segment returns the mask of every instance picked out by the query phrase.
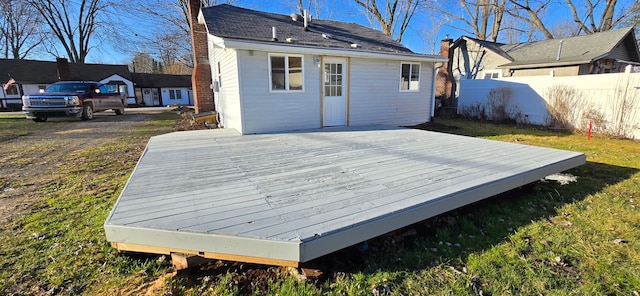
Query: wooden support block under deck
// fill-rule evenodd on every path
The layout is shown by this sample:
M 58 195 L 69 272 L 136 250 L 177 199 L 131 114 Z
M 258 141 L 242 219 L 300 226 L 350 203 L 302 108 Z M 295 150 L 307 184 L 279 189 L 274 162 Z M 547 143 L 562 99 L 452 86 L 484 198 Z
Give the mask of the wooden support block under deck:
M 196 255 L 208 259 L 212 259 L 260 264 L 267 265 L 297 267 L 301 263 L 294 261 L 266 258 L 247 256 L 206 252 L 201 252 L 190 250 L 185 250 L 166 248 L 135 244 L 112 242 L 111 245 L 120 251 L 136 252 L 156 254 L 167 255 L 171 255 L 175 253 L 180 253 L 184 255 Z

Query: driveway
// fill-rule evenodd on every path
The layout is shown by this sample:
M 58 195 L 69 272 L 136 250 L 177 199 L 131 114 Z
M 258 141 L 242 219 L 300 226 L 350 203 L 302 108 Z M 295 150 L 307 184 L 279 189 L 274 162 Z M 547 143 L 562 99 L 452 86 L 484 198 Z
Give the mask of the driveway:
M 164 107 L 152 107 L 148 108 L 127 108 L 124 116 L 116 116 L 112 111 L 96 113 L 94 120 L 88 121 L 66 118 L 55 118 L 43 123 L 37 123 L 41 127 L 37 132 L 0 142 L 0 186 L 0 225 L 29 209 L 31 204 L 38 199 L 38 192 L 41 187 L 50 184 L 56 180 L 57 173 L 56 169 L 64 155 L 71 155 L 85 149 L 96 147 L 117 139 L 127 132 L 134 126 L 143 122 L 152 114 L 160 113 L 171 109 Z

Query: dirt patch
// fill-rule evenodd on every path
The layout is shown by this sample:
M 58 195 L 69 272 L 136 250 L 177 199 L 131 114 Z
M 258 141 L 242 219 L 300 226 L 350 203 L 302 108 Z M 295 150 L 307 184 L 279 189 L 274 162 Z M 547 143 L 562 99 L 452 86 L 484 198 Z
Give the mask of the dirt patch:
M 37 131 L 28 135 L 3 140 L 0 152 L 0 214 L 0 225 L 29 210 L 31 205 L 40 198 L 39 193 L 41 188 L 55 182 L 57 178 L 57 170 L 63 163 L 65 156 L 113 141 L 121 137 L 152 114 L 166 111 L 160 108 L 127 110 L 127 114 L 118 117 L 111 112 L 96 113 L 95 119 L 90 121 L 82 121 L 78 119 L 52 119 L 48 122 L 40 123 Z

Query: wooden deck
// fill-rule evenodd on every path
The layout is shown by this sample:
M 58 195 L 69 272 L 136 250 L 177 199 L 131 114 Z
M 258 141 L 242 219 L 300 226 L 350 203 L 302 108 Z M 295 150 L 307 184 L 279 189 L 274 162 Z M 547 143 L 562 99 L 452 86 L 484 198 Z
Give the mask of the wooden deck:
M 333 128 L 277 134 L 241 135 L 231 129 L 179 132 L 153 137 L 104 225 L 108 241 L 121 250 L 168 254 L 175 252 L 199 255 L 210 258 L 293 266 L 436 215 L 532 182 L 549 175 L 581 165 L 585 162 L 585 155 L 578 153 L 411 129 L 377 126 L 354 128 Z

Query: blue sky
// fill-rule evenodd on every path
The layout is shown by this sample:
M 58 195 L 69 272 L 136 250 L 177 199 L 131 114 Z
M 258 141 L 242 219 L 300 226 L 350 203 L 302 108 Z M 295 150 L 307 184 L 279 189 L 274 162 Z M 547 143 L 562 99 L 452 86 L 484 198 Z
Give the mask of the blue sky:
M 434 18 L 422 13 L 415 16 L 403 37 L 402 44 L 415 52 L 428 54 L 437 53 L 440 40 L 448 36 L 455 39 L 463 35 L 473 35 L 458 29 L 464 26 L 460 21 L 446 23 L 440 18 Z M 371 24 L 363 14 L 360 7 L 351 0 L 324 0 L 325 5 L 318 11 L 311 11 L 315 18 L 328 19 L 347 22 L 353 22 L 378 29 L 377 23 Z M 254 0 L 235 0 L 232 4 L 242 7 L 287 15 L 296 11 L 295 0 L 276 0 L 272 1 Z M 131 56 L 114 53 L 106 47 L 101 50 L 92 51 L 89 55 L 88 62 L 126 64 L 131 60 Z M 572 14 L 566 9 L 559 9 L 565 6 L 555 5 L 543 17 L 552 19 L 556 22 L 563 22 L 572 23 Z M 632 4 L 634 0 L 618 0 L 619 8 L 626 7 Z M 148 29 L 138 23 L 132 26 L 128 30 L 148 31 Z M 438 3 L 445 3 L 446 1 L 432 0 Z M 381 6 L 383 1 L 378 1 Z

